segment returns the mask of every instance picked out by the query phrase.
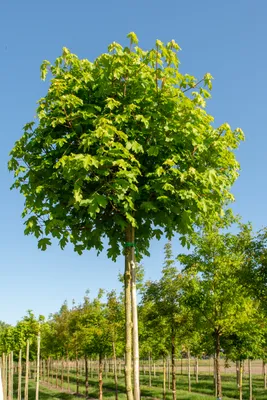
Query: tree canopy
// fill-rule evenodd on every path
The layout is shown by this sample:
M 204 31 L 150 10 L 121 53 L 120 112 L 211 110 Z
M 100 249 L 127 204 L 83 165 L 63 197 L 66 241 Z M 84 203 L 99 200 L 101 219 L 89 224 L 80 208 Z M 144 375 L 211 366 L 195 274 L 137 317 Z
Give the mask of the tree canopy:
M 39 102 L 37 111 L 38 123 L 31 122 L 24 125 L 24 134 L 16 143 L 11 153 L 9 169 L 14 172 L 15 180 L 13 187 L 18 188 L 25 197 L 25 233 L 35 235 L 38 239 L 38 245 L 43 251 L 51 242 L 51 236 L 58 239 L 62 249 L 70 241 L 78 253 L 93 248 L 103 250 L 103 236 L 109 239 L 108 256 L 115 260 L 125 244 L 125 230 L 128 225 L 135 228 L 136 243 L 140 256 L 148 253 L 150 239 L 164 235 L 170 238 L 175 231 L 181 233 L 183 245 L 186 234 L 205 221 L 216 219 L 221 214 L 223 205 L 233 199 L 230 189 L 238 175 L 239 165 L 233 152 L 244 137 L 240 128 L 233 131 L 227 123 L 215 128 L 212 117 L 205 110 L 206 101 L 210 96 L 212 77 L 208 72 L 199 82 L 195 77 L 179 72 L 178 44 L 173 40 L 166 44 L 157 39 L 155 47 L 147 52 L 140 48 L 135 33 L 129 33 L 130 46 L 123 47 L 114 41 L 108 48 L 108 52 L 101 55 L 92 62 L 86 59 L 80 59 L 66 48 L 53 64 L 45 60 L 41 67 L 42 80 L 48 73 L 52 75 L 48 92 Z

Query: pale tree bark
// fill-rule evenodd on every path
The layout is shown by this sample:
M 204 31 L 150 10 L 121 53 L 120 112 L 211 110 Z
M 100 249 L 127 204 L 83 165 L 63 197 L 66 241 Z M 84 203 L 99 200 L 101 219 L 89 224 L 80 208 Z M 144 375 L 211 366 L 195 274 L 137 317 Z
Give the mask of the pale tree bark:
M 64 383 L 64 361 L 62 357 L 61 362 L 61 388 L 63 391 Z
M 19 352 L 18 365 L 18 387 L 17 400 L 21 400 L 21 391 L 22 375 L 22 351 L 20 348 Z
M 100 352 L 99 357 L 99 400 L 103 400 L 103 362 L 102 355 Z
M 9 400 L 13 400 L 13 351 L 11 351 L 9 355 L 9 397 L 8 395 Z
M 148 370 L 149 374 L 149 387 L 153 386 L 152 385 L 152 381 L 151 366 L 151 353 L 149 350 L 149 357 L 148 359 L 149 363 L 148 367 L 149 371 Z
M 166 364 L 165 357 L 163 357 L 163 400 L 166 400 Z
M 40 338 L 40 333 L 39 331 L 37 338 L 37 349 L 36 372 L 36 393 L 35 400 L 39 400 L 39 388 L 40 370 L 40 344 L 41 336 Z
M 217 390 L 216 391 L 218 400 L 222 399 L 222 387 L 221 380 L 220 361 L 220 334 L 217 330 L 215 331 L 216 345 L 215 362 L 215 366 L 216 386 Z
M 86 397 L 88 397 L 89 389 L 89 373 L 88 362 L 88 358 L 85 354 L 85 393 Z
M 196 357 L 195 362 L 195 375 L 196 383 L 198 383 L 199 366 L 199 362 L 198 357 Z
M 171 345 L 171 359 L 172 377 L 172 400 L 176 400 L 176 379 L 175 362 L 175 339 L 174 330 L 172 327 Z
M 236 379 L 237 387 L 239 387 L 239 379 L 240 365 L 239 361 L 236 361 Z
M 218 391 L 217 384 L 217 380 L 216 365 L 216 354 L 214 354 L 213 367 L 213 374 L 214 380 L 215 394 L 216 400 L 217 398 L 217 389 Z
M 191 368 L 190 361 L 190 349 L 188 349 L 188 391 L 191 392 L 191 375 L 190 366 Z
M 69 393 L 70 391 L 70 362 L 68 352 L 67 354 L 67 389 Z
M 26 345 L 26 363 L 25 380 L 24 396 L 24 400 L 28 400 L 28 392 L 29 374 L 29 349 L 30 343 L 29 345 L 29 340 L 28 338 Z
M 243 398 L 243 364 L 241 360 L 240 359 L 239 378 L 239 400 L 242 400 Z
M 252 377 L 252 367 L 251 363 L 252 365 L 251 359 L 248 359 L 248 363 L 249 375 L 249 400 L 253 400 L 253 394 Z
M 117 365 L 116 348 L 114 339 L 112 343 L 113 351 L 113 359 L 114 363 L 113 364 L 114 372 L 114 376 L 115 392 L 115 400 L 118 400 L 118 382 L 117 369 Z
M 170 362 L 169 357 L 167 361 L 167 366 L 168 380 L 168 390 L 172 389 L 171 388 L 171 384 L 170 371 Z
M 56 369 L 55 373 L 56 375 L 56 388 L 58 388 L 58 377 L 59 363 L 58 357 L 57 356 L 56 363 Z
M 78 357 L 77 350 L 76 352 L 76 394 L 79 394 L 79 366 Z
M 2 378 L 3 390 L 3 400 L 7 400 L 7 356 L 4 352 L 2 355 L 2 362 L 3 368 L 2 372 L 3 372 Z
M 140 400 L 140 389 L 139 366 L 139 346 L 138 323 L 137 303 L 136 284 L 136 270 L 135 253 L 135 249 L 132 245 L 130 248 L 130 253 L 131 261 L 130 259 L 131 269 L 131 290 L 132 312 L 132 316 L 133 338 L 133 371 L 134 393 L 134 400 Z M 130 243 L 134 244 L 135 240 L 135 232 L 134 227 L 131 227 L 131 238 Z
M 127 400 L 133 400 L 132 377 L 132 309 L 131 286 L 132 286 L 131 279 L 131 273 L 132 249 L 129 247 L 125 247 L 125 271 L 124 275 L 125 293 L 125 384 L 126 390 Z M 126 243 L 132 243 L 132 227 L 128 226 L 126 230 Z
M 264 388 L 266 391 L 267 387 L 267 381 L 266 376 L 267 378 L 266 371 L 266 363 L 265 360 L 263 365 L 264 373 Z

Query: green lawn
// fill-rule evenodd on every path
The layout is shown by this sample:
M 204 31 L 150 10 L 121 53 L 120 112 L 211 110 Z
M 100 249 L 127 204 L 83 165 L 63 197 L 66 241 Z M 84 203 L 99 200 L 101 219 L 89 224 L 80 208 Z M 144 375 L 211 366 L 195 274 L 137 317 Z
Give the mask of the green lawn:
M 190 400 L 215 400 L 213 381 L 211 376 L 204 375 L 200 375 L 198 384 L 192 376 L 191 389 L 191 393 L 188 392 L 188 384 L 186 375 L 177 375 L 177 399 Z M 70 393 L 68 393 L 66 379 L 64 382 L 64 389 L 56 388 L 56 381 L 54 376 L 53 382 L 50 380 L 49 384 L 41 382 L 40 387 L 40 400 L 58 399 L 63 400 L 77 400 L 76 389 L 76 379 L 74 371 L 70 374 Z M 141 374 L 141 398 L 149 400 L 162 399 L 162 376 L 158 372 L 157 376 L 152 376 L 152 386 L 148 387 L 148 374 L 145 375 Z M 222 375 L 223 393 L 223 399 L 239 399 L 239 392 L 236 384 L 235 375 Z M 254 400 L 267 400 L 267 392 L 263 386 L 263 380 L 262 376 L 253 376 L 253 392 Z M 103 379 L 103 396 L 105 400 L 111 399 L 115 398 L 113 378 L 111 374 L 104 374 Z M 89 380 L 89 399 L 98 399 L 98 381 L 97 376 L 95 373 Z M 124 378 L 120 375 L 118 388 L 119 392 L 119 399 L 123 400 L 127 399 L 124 393 Z M 248 378 L 244 376 L 243 387 L 243 400 L 249 400 L 249 395 Z M 32 378 L 29 385 L 29 400 L 35 400 L 35 384 Z M 80 376 L 79 383 L 79 397 L 85 397 L 84 378 Z M 171 391 L 167 389 L 167 394 L 166 399 L 171 400 L 172 396 Z M 59 378 L 58 380 L 58 386 L 60 386 Z M 16 381 L 13 387 L 16 388 Z M 13 396 L 16 397 L 16 392 Z

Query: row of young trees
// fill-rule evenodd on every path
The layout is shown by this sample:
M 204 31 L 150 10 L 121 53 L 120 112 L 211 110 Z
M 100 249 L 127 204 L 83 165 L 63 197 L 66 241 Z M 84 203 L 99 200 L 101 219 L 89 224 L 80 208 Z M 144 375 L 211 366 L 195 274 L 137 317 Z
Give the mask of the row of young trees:
M 163 373 L 166 366 L 166 357 L 171 357 L 173 400 L 176 400 L 176 377 L 175 360 L 178 354 L 182 351 L 197 358 L 204 354 L 215 357 L 215 392 L 218 398 L 222 398 L 222 388 L 220 366 L 220 357 L 240 362 L 246 359 L 265 358 L 267 343 L 266 315 L 267 311 L 266 294 L 266 239 L 267 235 L 264 230 L 254 235 L 250 225 L 240 225 L 238 233 L 225 233 L 214 226 L 212 230 L 198 232 L 193 238 L 194 247 L 191 253 L 179 255 L 177 260 L 173 256 L 170 241 L 165 245 L 165 261 L 159 281 L 140 282 L 141 301 L 138 308 L 140 336 L 140 350 L 143 357 L 163 358 Z M 31 312 L 14 327 L 3 326 L 1 333 L 0 346 L 2 352 L 8 353 L 12 350 L 16 357 L 29 339 L 32 343 L 29 354 L 33 360 L 36 356 L 36 334 L 41 331 L 41 358 L 46 359 L 58 359 L 75 360 L 78 366 L 78 360 L 83 358 L 85 363 L 85 384 L 88 392 L 88 360 L 97 356 L 99 361 L 99 397 L 102 398 L 102 377 L 104 357 L 113 358 L 115 386 L 117 392 L 116 360 L 125 356 L 125 342 L 123 331 L 125 320 L 124 298 L 112 291 L 104 296 L 104 291 L 100 290 L 97 298 L 91 300 L 87 294 L 84 298 L 83 303 L 69 307 L 65 304 L 45 322 L 42 317 L 37 321 Z M 242 396 L 242 369 L 240 375 L 240 399 Z M 180 267 L 176 265 L 178 260 Z

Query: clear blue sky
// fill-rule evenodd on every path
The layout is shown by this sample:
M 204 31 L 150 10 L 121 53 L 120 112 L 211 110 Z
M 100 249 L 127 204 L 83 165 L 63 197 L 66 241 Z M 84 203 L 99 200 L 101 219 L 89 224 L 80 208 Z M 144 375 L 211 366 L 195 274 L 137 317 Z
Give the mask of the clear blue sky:
M 98 258 L 93 251 L 78 257 L 70 248 L 63 252 L 55 245 L 46 252 L 39 251 L 34 238 L 24 236 L 21 216 L 23 200 L 20 194 L 9 190 L 13 178 L 7 171 L 8 154 L 14 143 L 22 135 L 22 126 L 34 117 L 37 100 L 46 93 L 47 85 L 39 79 L 39 67 L 43 59 L 54 60 L 65 46 L 82 58 L 93 59 L 105 50 L 112 40 L 125 44 L 127 32 L 133 31 L 137 33 L 142 47 L 150 48 L 158 38 L 163 41 L 175 39 L 183 49 L 180 55 L 182 71 L 201 77 L 208 71 L 215 77 L 213 95 L 207 110 L 214 115 L 217 126 L 226 120 L 233 128 L 239 126 L 245 131 L 246 141 L 236 153 L 242 168 L 241 176 L 233 189 L 236 199 L 234 210 L 242 215 L 244 221 L 251 221 L 257 229 L 267 225 L 266 203 L 267 193 L 266 179 L 267 175 L 267 43 L 267 0 L 193 0 L 189 1 L 173 0 L 162 1 L 156 0 L 103 0 L 99 1 L 81 0 L 24 0 L 2 0 L 0 6 L 0 123 L 1 135 L 0 158 L 1 201 L 0 214 L 0 319 L 13 324 L 24 315 L 27 309 L 32 309 L 34 313 L 47 315 L 58 310 L 65 299 L 80 301 L 88 288 L 93 297 L 99 288 L 110 289 L 121 287 L 117 281 L 118 272 L 123 270 L 123 259 L 114 264 L 103 255 Z M 161 273 L 164 241 L 151 243 L 151 258 L 143 260 L 147 278 L 157 279 Z M 176 240 L 173 247 L 176 253 L 181 250 Z

